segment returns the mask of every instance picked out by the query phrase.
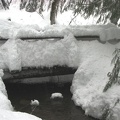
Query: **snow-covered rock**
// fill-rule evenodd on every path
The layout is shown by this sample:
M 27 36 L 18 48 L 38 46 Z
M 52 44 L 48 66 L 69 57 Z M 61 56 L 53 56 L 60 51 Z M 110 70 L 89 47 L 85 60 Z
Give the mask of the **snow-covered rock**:
M 35 100 L 31 100 L 30 105 L 35 106 L 39 106 L 39 101 L 34 99 Z
M 50 99 L 59 98 L 63 98 L 63 95 L 60 93 L 52 93 Z

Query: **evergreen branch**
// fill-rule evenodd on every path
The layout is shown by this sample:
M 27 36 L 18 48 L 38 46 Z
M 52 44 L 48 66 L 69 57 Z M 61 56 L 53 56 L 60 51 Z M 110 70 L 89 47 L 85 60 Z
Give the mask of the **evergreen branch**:
M 102 120 L 110 120 L 108 119 L 113 117 L 113 110 L 116 105 L 120 102 L 119 97 L 114 104 L 113 107 L 110 108 L 108 105 L 106 105 L 103 111 L 104 111 L 103 115 L 102 116 Z
M 120 49 L 116 49 L 114 52 L 115 55 L 113 59 L 112 58 L 112 63 L 114 63 L 115 64 L 111 74 L 110 71 L 108 74 L 109 80 L 107 84 L 105 86 L 103 90 L 103 92 L 106 92 L 108 89 L 109 88 L 114 84 L 117 83 L 119 83 L 118 79 L 119 81 L 118 77 L 120 76 L 118 76 L 120 68 L 120 60 L 119 55 Z

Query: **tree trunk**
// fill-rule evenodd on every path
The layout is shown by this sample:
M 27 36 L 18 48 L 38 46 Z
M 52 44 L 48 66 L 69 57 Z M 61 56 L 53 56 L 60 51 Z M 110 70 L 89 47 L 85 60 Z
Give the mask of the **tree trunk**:
M 9 7 L 8 3 L 5 2 L 5 0 L 1 0 L 2 4 L 5 9 L 9 9 Z
M 37 8 L 37 1 L 35 0 L 28 0 L 27 4 L 26 2 L 25 10 L 28 12 L 35 12 Z
M 25 6 L 27 2 L 27 0 L 21 0 L 20 6 L 20 10 L 25 8 Z
M 56 17 L 59 3 L 60 0 L 54 0 L 51 7 L 50 17 L 51 25 L 54 24 L 56 24 Z

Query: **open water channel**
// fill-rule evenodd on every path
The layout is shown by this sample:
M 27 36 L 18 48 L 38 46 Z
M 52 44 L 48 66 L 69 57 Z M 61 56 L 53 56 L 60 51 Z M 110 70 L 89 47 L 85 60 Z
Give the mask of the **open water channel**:
M 75 106 L 74 102 L 71 99 L 72 95 L 70 91 L 71 82 L 68 83 L 58 83 L 60 84 L 54 83 L 50 83 L 32 84 L 14 83 L 5 83 L 9 98 L 16 111 L 20 111 L 29 113 L 39 117 L 43 119 L 44 120 L 97 120 L 93 118 L 85 115 L 83 110 L 79 107 Z M 62 93 L 63 97 L 63 100 L 62 98 L 58 99 L 50 99 L 51 94 L 57 92 L 58 92 Z M 36 99 L 39 101 L 40 105 L 38 106 L 34 109 L 33 108 L 30 104 L 30 101 Z

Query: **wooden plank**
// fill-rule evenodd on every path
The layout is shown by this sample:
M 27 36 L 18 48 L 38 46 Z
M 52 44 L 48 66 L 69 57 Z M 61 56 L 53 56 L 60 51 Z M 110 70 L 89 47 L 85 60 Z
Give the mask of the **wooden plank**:
M 22 40 L 27 41 L 31 42 L 29 41 L 34 42 L 40 40 L 45 40 L 56 41 L 60 40 L 64 38 L 63 36 L 56 36 L 58 37 L 54 36 L 49 36 L 51 37 L 45 36 L 47 37 L 43 36 L 45 37 L 27 37 L 19 38 Z M 89 41 L 98 40 L 100 43 L 105 44 L 106 42 L 105 41 L 101 41 L 99 37 L 100 36 L 75 36 L 75 38 L 79 41 Z M 1 39 L 0 37 L 0 41 L 6 41 L 9 39 L 2 39 L 4 38 Z
M 57 40 L 58 39 L 59 40 L 64 38 L 64 36 L 49 36 L 51 37 L 47 36 L 42 36 L 44 37 L 23 37 L 19 39 L 26 40 L 39 40 L 50 39 Z M 84 40 L 90 40 L 88 39 L 93 40 L 98 40 L 99 38 L 99 36 L 93 36 L 87 35 L 89 36 L 75 36 L 76 39 L 81 40 L 79 39 Z M 9 39 L 3 38 L 0 37 L 0 41 L 5 41 Z
M 33 38 L 35 37 L 31 38 L 33 37 L 27 38 L 20 38 L 23 40 L 36 40 L 34 41 L 41 40 L 56 40 L 54 41 L 59 40 L 60 40 L 64 38 L 62 35 L 62 37 L 60 36 L 56 37 L 52 36 L 50 37 L 46 36 L 48 37 L 39 37 Z M 100 40 L 99 36 L 74 36 L 77 40 L 88 41 L 96 40 L 100 41 Z

